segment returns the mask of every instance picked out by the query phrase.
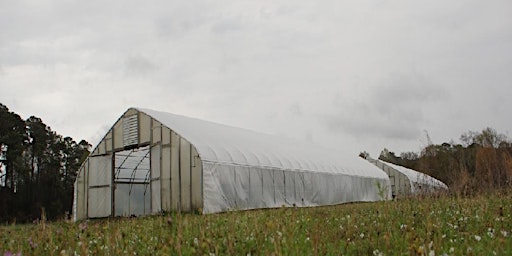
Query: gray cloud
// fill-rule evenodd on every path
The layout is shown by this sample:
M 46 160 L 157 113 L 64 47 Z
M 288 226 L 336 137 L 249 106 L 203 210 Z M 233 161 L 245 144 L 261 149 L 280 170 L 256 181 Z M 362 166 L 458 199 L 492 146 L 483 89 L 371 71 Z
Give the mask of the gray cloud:
M 292 115 L 297 116 L 303 116 L 303 112 L 301 104 L 297 103 L 294 103 L 289 107 L 289 111 Z
M 441 1 L 412 2 L 407 0 L 374 2 L 356 1 L 329 1 L 315 2 L 285 0 L 269 1 L 152 1 L 142 4 L 138 1 L 73 1 L 49 0 L 42 3 L 27 1 L 0 1 L 0 31 L 0 101 L 25 117 L 36 115 L 42 117 L 55 130 L 72 137 L 93 140 L 129 106 L 139 106 L 174 112 L 265 132 L 312 140 L 320 144 L 357 149 L 377 150 L 387 147 L 395 151 L 415 149 L 424 129 L 436 140 L 443 141 L 458 137 L 463 132 L 490 126 L 506 134 L 512 126 L 508 112 L 512 105 L 506 96 L 512 94 L 512 21 L 509 17 L 512 1 L 498 0 L 491 3 L 473 0 L 462 3 Z
M 448 92 L 438 87 L 430 82 L 422 76 L 418 75 L 395 74 L 395 73 L 378 83 L 363 94 L 355 95 L 357 98 L 346 97 L 346 94 L 337 94 L 332 107 L 336 109 L 333 114 L 324 116 L 324 121 L 328 129 L 335 132 L 346 132 L 354 135 L 358 137 L 378 136 L 396 139 L 409 140 L 417 138 L 425 127 L 427 120 L 435 117 L 425 116 L 425 110 L 443 99 L 449 99 Z
M 141 75 L 147 75 L 157 70 L 158 70 L 158 66 L 150 61 L 150 60 L 142 56 L 131 56 L 126 59 L 125 64 L 125 71 L 127 75 L 136 75 L 134 76 Z

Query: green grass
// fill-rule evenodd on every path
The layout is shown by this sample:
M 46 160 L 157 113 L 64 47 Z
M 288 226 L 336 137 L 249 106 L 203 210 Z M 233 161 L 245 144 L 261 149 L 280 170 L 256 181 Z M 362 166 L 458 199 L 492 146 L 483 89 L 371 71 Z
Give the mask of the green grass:
M 19 252 L 24 255 L 231 255 L 430 255 L 512 255 L 512 193 L 495 193 L 468 198 L 449 197 L 412 199 L 372 203 L 362 203 L 312 208 L 287 208 L 232 212 L 210 215 L 174 214 L 141 218 L 84 221 L 76 223 L 63 222 L 0 226 L 0 255 Z

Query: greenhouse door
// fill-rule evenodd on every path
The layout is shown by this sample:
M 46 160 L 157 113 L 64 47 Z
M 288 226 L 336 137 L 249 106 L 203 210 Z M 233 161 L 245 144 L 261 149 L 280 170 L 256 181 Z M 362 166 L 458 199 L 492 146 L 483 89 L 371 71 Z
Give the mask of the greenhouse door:
M 114 206 L 115 216 L 135 216 L 146 215 L 150 213 L 151 209 L 150 168 L 150 153 L 149 146 L 122 151 L 115 153 L 114 162 L 114 168 L 115 172 L 114 181 L 115 186 L 114 193 Z
M 89 158 L 89 169 L 88 178 L 89 182 L 88 193 L 88 217 L 93 218 L 110 217 L 112 210 L 112 199 L 111 201 L 112 193 L 112 155 L 101 155 L 99 156 L 94 156 Z

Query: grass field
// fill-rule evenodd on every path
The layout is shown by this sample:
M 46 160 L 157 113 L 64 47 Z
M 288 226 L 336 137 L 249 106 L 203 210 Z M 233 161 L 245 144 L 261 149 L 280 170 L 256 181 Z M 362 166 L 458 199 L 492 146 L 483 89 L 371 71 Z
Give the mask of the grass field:
M 177 214 L 139 218 L 85 221 L 76 223 L 65 222 L 43 223 L 27 225 L 0 225 L 0 255 L 97 255 L 308 255 L 512 255 L 512 193 L 495 193 L 467 198 L 451 197 L 410 199 L 372 203 L 361 203 L 312 208 L 286 208 L 233 212 L 209 215 Z

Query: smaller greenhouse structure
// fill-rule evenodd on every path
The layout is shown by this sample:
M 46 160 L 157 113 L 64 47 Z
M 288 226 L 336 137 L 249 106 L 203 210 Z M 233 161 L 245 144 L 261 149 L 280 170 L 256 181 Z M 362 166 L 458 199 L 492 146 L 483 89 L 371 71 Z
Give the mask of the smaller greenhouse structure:
M 389 176 L 391 184 L 391 190 L 393 198 L 414 195 L 423 195 L 445 190 L 448 190 L 447 185 L 431 176 L 415 170 L 381 160 L 371 158 L 367 153 L 360 156 L 375 165 L 385 172 Z
M 155 214 L 168 211 L 213 213 L 222 211 L 291 206 L 303 207 L 339 204 L 348 202 L 385 200 L 391 198 L 390 181 L 386 174 L 373 165 L 355 156 L 334 150 L 323 149 L 308 143 L 303 143 L 279 137 L 169 113 L 139 108 L 130 108 L 117 120 L 85 161 L 77 174 L 73 210 L 74 220 L 93 218 Z

